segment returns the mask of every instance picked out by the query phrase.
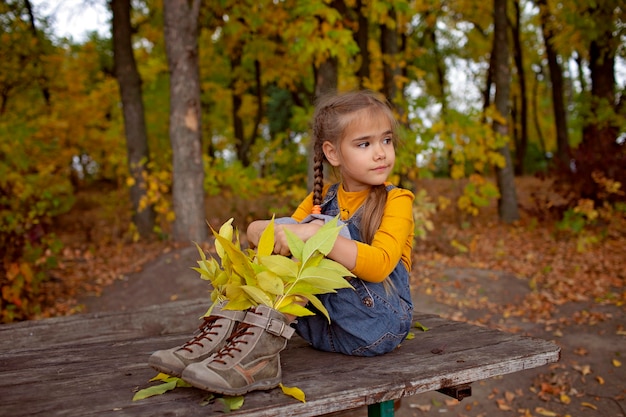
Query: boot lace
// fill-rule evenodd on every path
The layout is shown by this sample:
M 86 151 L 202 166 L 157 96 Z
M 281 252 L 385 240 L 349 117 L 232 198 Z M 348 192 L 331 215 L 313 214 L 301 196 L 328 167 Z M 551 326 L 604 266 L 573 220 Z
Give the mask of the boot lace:
M 231 356 L 229 357 L 234 358 L 233 351 L 240 352 L 242 350 L 236 346 L 239 344 L 248 344 L 248 341 L 242 338 L 248 335 L 253 335 L 254 333 L 248 330 L 255 326 L 253 326 L 245 323 L 241 323 L 233 335 L 228 338 L 226 343 L 224 347 L 217 352 L 213 360 L 220 363 L 225 364 L 226 362 L 222 358 L 226 356 Z
M 181 348 L 190 352 L 193 352 L 193 346 L 196 345 L 204 348 L 203 340 L 206 339 L 210 343 L 212 340 L 211 336 L 216 336 L 218 333 L 212 329 L 219 328 L 223 325 L 214 323 L 220 318 L 216 316 L 210 316 L 204 318 L 204 322 L 200 325 L 199 329 L 199 333 L 190 340 L 185 343 Z

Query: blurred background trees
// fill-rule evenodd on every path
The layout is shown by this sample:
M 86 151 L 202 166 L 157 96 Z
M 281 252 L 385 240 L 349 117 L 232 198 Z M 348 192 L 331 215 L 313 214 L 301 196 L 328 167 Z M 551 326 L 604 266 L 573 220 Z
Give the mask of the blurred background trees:
M 413 189 L 418 178 L 441 177 L 456 179 L 465 188 L 455 204 L 465 221 L 494 199 L 500 201 L 502 221 L 511 222 L 519 217 L 513 175 L 540 175 L 553 178 L 559 204 L 538 197 L 537 206 L 549 207 L 561 219 L 589 221 L 625 208 L 622 186 L 626 180 L 624 90 L 626 86 L 625 7 L 617 0 L 582 1 L 566 0 L 442 0 L 353 0 L 181 1 L 171 17 L 157 0 L 89 0 L 105 4 L 111 26 L 107 36 L 94 31 L 81 41 L 57 36 L 39 1 L 9 0 L 0 3 L 0 277 L 3 322 L 37 315 L 37 295 L 63 245 L 51 232 L 56 217 L 70 210 L 84 190 L 113 191 L 115 212 L 132 217 L 132 227 L 120 226 L 127 241 L 154 236 L 186 242 L 207 236 L 197 231 L 199 222 L 212 216 L 201 197 L 222 194 L 252 199 L 274 193 L 296 202 L 307 193 L 308 123 L 316 97 L 325 90 L 367 88 L 381 92 L 390 100 L 404 128 L 394 182 Z

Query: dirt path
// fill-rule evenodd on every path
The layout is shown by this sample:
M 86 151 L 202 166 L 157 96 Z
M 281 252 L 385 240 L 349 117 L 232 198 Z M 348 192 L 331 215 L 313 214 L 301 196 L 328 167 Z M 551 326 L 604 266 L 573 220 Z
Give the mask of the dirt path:
M 460 403 L 439 393 L 422 394 L 405 398 L 396 412 L 398 417 L 441 416 L 509 417 L 514 416 L 563 416 L 626 417 L 626 353 L 625 308 L 579 303 L 570 303 L 560 306 L 552 322 L 536 324 L 523 317 L 508 317 L 504 314 L 494 313 L 493 305 L 520 302 L 530 291 L 526 282 L 510 274 L 477 269 L 445 269 L 439 280 L 442 287 L 435 294 L 427 288 L 415 287 L 413 296 L 416 309 L 456 319 L 467 320 L 489 326 L 554 341 L 562 347 L 562 357 L 559 363 L 472 384 L 473 395 Z M 126 276 L 105 289 L 101 297 L 86 297 L 80 300 L 85 312 L 115 311 L 165 303 L 169 301 L 208 297 L 208 284 L 199 278 L 199 274 L 191 269 L 199 258 L 195 247 L 185 247 L 166 254 L 145 266 L 141 272 Z M 577 311 L 599 318 L 594 324 L 576 325 L 569 320 Z M 351 417 L 368 415 L 364 408 L 340 416 Z

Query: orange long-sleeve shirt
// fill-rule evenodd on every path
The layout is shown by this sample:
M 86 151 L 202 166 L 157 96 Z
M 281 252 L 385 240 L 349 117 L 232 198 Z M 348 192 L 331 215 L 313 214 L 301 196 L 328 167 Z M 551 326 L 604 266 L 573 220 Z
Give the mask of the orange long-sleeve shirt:
M 373 282 L 381 282 L 391 273 L 401 259 L 409 272 L 411 271 L 412 261 L 411 257 L 414 234 L 413 204 L 414 198 L 413 193 L 405 189 L 395 187 L 388 192 L 388 196 L 380 226 L 371 244 L 357 242 L 357 258 L 355 267 L 350 271 L 363 280 Z M 346 192 L 342 186 L 338 186 L 338 197 L 342 220 L 347 220 L 364 202 L 370 190 L 355 192 Z M 313 206 L 312 194 L 309 194 L 292 215 L 292 218 L 299 222 L 309 215 Z M 326 185 L 323 191 L 324 195 L 330 185 Z

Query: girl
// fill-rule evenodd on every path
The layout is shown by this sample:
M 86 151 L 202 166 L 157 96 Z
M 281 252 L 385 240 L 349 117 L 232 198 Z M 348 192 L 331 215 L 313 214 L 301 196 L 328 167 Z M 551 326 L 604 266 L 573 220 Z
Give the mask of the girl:
M 154 353 L 150 364 L 162 372 L 173 374 L 162 362 L 182 370 L 182 379 L 197 387 L 226 395 L 241 395 L 252 390 L 273 388 L 281 382 L 279 355 L 294 329 L 316 349 L 350 355 L 371 356 L 384 354 L 396 348 L 408 334 L 412 318 L 412 304 L 409 283 L 413 234 L 412 208 L 414 196 L 410 191 L 395 187 L 386 181 L 394 166 L 397 123 L 388 104 L 371 91 L 359 91 L 324 97 L 317 105 L 313 120 L 312 135 L 314 154 L 314 190 L 300 205 L 291 218 L 300 223 L 313 211 L 331 217 L 339 215 L 349 230 L 350 238 L 339 236 L 328 257 L 344 265 L 357 277 L 349 281 L 355 289 L 341 289 L 334 293 L 318 296 L 330 314 L 330 324 L 322 314 L 299 318 L 295 321 L 265 306 L 258 306 L 240 319 L 217 306 L 200 335 L 181 347 Z M 317 232 L 322 222 L 318 220 L 306 223 L 276 225 L 274 253 L 289 255 L 285 228 L 305 241 Z M 256 246 L 269 221 L 257 220 L 249 225 L 247 232 L 249 244 Z M 323 167 L 325 161 L 338 171 L 340 183 L 324 186 Z M 237 320 L 241 322 L 229 338 L 220 335 L 230 331 Z

